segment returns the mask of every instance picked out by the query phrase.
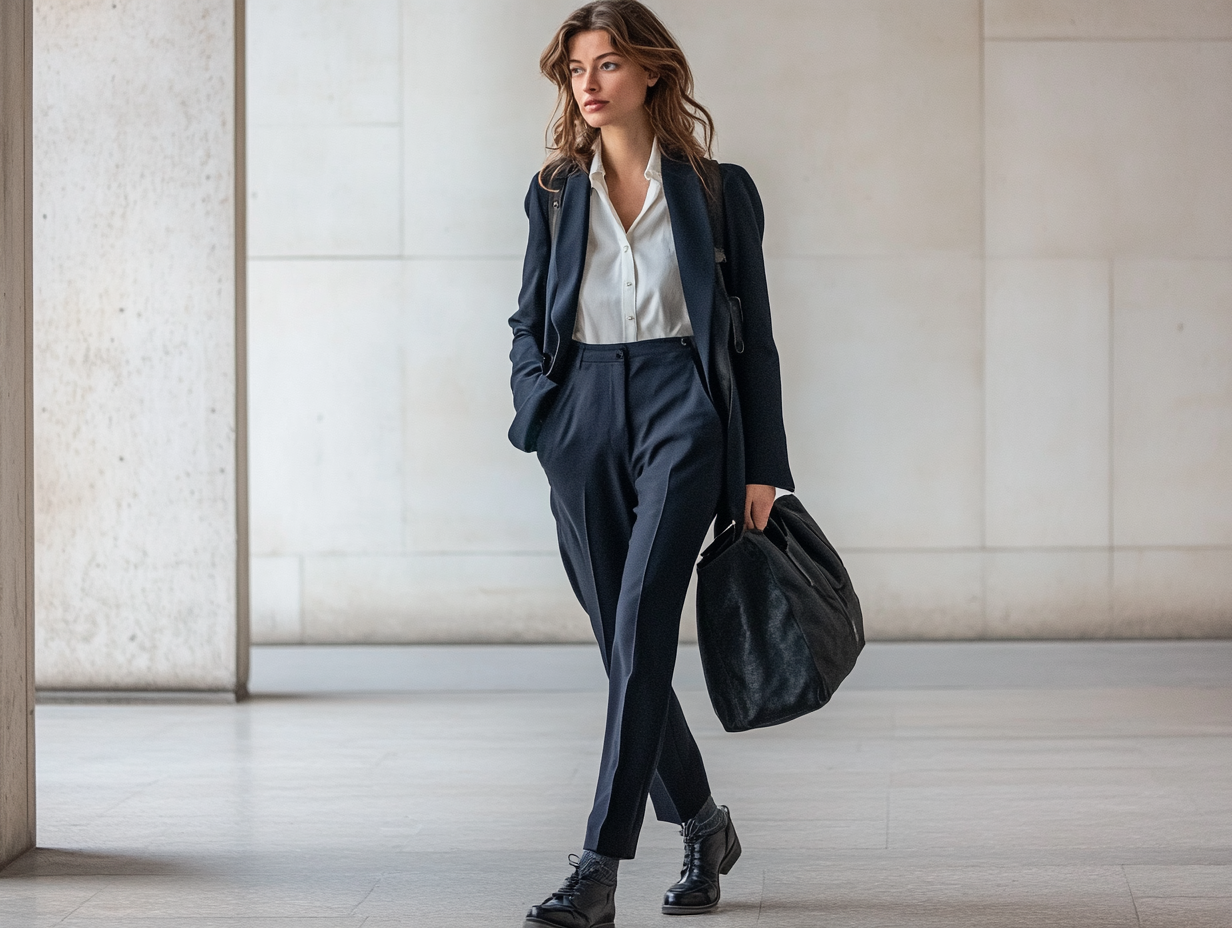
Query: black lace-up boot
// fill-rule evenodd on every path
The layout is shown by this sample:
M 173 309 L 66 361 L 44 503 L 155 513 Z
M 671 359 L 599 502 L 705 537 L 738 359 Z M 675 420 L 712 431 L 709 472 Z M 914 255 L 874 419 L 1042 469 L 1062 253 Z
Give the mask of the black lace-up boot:
M 541 904 L 530 908 L 523 928 L 614 928 L 615 908 L 614 902 L 615 882 L 604 882 L 603 867 L 591 866 L 583 867 L 580 858 L 571 854 L 570 862 L 574 869 L 562 886 Z
M 729 872 L 741 854 L 741 846 L 726 806 L 720 806 L 723 816 L 721 827 L 707 834 L 699 834 L 695 819 L 685 823 L 681 830 L 685 840 L 685 849 L 681 880 L 667 890 L 662 908 L 663 913 L 674 915 L 694 914 L 708 911 L 716 907 L 720 898 L 719 876 Z

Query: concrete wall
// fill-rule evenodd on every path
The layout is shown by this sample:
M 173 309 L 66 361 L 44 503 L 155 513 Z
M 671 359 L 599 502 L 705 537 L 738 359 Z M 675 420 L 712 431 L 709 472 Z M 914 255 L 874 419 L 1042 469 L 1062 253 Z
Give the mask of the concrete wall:
M 33 559 L 32 376 L 31 349 L 32 316 L 31 205 L 31 9 L 29 1 L 0 3 L 0 868 L 35 843 L 33 626 Z
M 38 685 L 58 689 L 183 689 L 234 691 L 244 686 L 247 660 L 244 372 L 243 252 L 242 169 L 242 6 L 230 0 L 38 0 L 35 7 L 35 354 Z
M 720 157 L 747 165 L 765 197 L 771 289 L 784 368 L 789 441 L 800 495 L 847 556 L 875 637 L 1086 637 L 1232 634 L 1232 33 L 1231 0 L 770 0 L 760 3 L 665 0 L 655 4 L 694 62 L 700 96 L 718 119 Z M 559 563 L 538 464 L 506 445 L 508 329 L 526 234 L 520 200 L 540 158 L 552 91 L 536 72 L 537 56 L 572 0 L 250 0 L 250 223 L 254 634 L 257 641 L 588 640 Z

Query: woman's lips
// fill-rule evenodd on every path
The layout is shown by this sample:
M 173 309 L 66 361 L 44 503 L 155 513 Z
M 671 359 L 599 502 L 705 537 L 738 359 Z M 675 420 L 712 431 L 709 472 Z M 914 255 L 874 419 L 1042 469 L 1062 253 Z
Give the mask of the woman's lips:
M 584 108 L 588 110 L 596 110 L 606 105 L 608 101 L 598 100 L 589 100 L 584 103 Z

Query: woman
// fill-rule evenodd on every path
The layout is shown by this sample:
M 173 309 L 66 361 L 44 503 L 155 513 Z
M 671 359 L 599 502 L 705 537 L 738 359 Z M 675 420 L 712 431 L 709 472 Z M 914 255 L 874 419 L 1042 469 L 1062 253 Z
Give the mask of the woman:
M 596 795 L 580 857 L 562 888 L 529 912 L 525 925 L 600 928 L 614 924 L 614 895 L 619 859 L 633 858 L 648 793 L 660 820 L 679 825 L 686 844 L 683 874 L 665 895 L 663 912 L 686 915 L 711 909 L 719 902 L 719 876 L 733 866 L 741 849 L 727 808 L 714 805 L 702 760 L 671 686 L 682 606 L 696 558 L 712 519 L 763 529 L 778 488 L 792 489 L 782 418 L 778 357 L 772 337 L 761 243 L 763 213 L 755 187 L 743 168 L 723 165 L 720 191 L 725 212 L 724 242 L 714 242 L 702 178 L 714 128 L 709 113 L 692 99 L 692 74 L 678 44 L 653 13 L 635 0 L 600 0 L 580 8 L 567 19 L 541 57 L 541 71 L 560 88 L 560 113 L 548 162 L 532 182 L 525 203 L 530 229 L 518 310 L 511 319 L 515 416 L 509 439 L 522 450 L 537 452 L 551 487 L 551 503 L 566 573 L 593 626 L 609 677 L 607 722 Z M 711 397 L 718 353 L 729 351 L 719 313 L 729 312 L 716 281 L 717 248 L 725 249 L 729 287 L 743 302 L 745 350 L 730 357 L 739 402 L 728 423 L 722 422 Z M 745 487 L 743 513 L 733 512 L 726 486 Z

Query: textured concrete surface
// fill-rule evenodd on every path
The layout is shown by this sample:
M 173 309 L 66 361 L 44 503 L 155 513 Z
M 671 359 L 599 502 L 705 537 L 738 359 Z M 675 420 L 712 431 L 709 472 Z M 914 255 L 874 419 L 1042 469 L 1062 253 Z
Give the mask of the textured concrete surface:
M 510 926 L 563 879 L 582 834 L 600 748 L 604 695 L 580 676 L 574 692 L 537 691 L 499 651 L 481 651 L 469 670 L 508 681 L 500 692 L 424 691 L 397 694 L 268 696 L 234 706 L 40 706 L 41 847 L 0 874 L 0 927 L 9 928 L 152 926 L 159 928 Z M 1232 923 L 1232 690 L 1227 685 L 1101 685 L 1133 677 L 1151 644 L 1123 650 L 1124 659 L 1070 645 L 1066 672 L 1037 685 L 945 689 L 948 673 L 975 662 L 1011 677 L 1037 646 L 991 646 L 980 655 L 944 644 L 931 646 L 936 674 L 916 662 L 910 689 L 843 688 L 823 711 L 777 728 L 736 736 L 721 732 L 700 689 L 682 679 L 682 700 L 706 758 L 717 800 L 731 806 L 745 853 L 724 884 L 724 902 L 706 925 L 1045 928 L 1223 928 Z M 679 871 L 680 840 L 673 828 L 647 821 L 637 859 L 621 866 L 618 926 L 676 925 L 657 911 L 662 892 Z M 1153 665 L 1183 684 L 1192 655 L 1156 646 Z
M 719 156 L 749 167 L 767 207 L 766 251 L 783 367 L 789 444 L 801 498 L 849 559 L 874 638 L 1094 638 L 1232 635 L 1232 454 L 1232 323 L 1226 309 L 1232 284 L 1232 44 L 1229 0 L 829 0 L 813 3 L 662 0 L 653 5 L 681 40 L 718 125 Z M 535 461 L 508 448 L 507 332 L 526 234 L 520 200 L 538 161 L 553 93 L 535 70 L 540 49 L 575 1 L 251 0 L 250 23 L 254 635 L 265 643 L 588 640 L 589 632 L 558 565 L 545 485 Z M 499 80 L 439 79 L 478 56 Z
M 32 416 L 31 163 L 31 7 L 27 1 L 0 4 L 0 866 L 35 843 L 33 656 L 33 520 Z
M 40 685 L 62 688 L 168 688 L 234 690 L 242 681 L 246 640 L 243 492 L 243 313 L 237 305 L 237 244 L 242 247 L 242 217 L 237 214 L 237 29 L 243 9 L 232 0 L 41 0 L 35 6 L 35 398 L 36 414 L 37 666 Z

